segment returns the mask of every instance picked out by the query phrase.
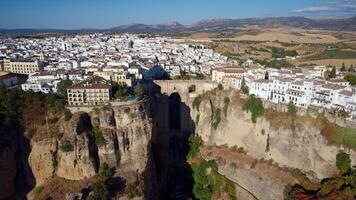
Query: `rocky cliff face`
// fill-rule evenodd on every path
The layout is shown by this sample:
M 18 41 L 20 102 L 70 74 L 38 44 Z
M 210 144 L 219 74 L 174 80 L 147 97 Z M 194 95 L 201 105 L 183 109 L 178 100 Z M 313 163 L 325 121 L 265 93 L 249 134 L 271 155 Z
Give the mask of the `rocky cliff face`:
M 90 113 L 75 113 L 70 121 L 59 120 L 59 127 L 60 137 L 48 137 L 31 141 L 32 149 L 29 158 L 29 162 L 36 181 L 36 185 L 39 186 L 54 175 L 70 180 L 80 180 L 95 176 L 101 163 L 106 163 L 116 171 L 115 176 L 124 177 L 127 182 L 135 181 L 137 177 L 145 172 L 151 165 L 149 162 L 151 135 L 152 133 L 150 120 L 143 109 L 141 108 L 139 102 L 119 107 L 96 109 Z
M 226 91 L 203 99 L 198 110 L 192 108 L 192 119 L 199 115 L 199 121 L 196 127 L 196 131 L 202 138 L 206 144 L 215 145 L 228 145 L 228 147 L 236 146 L 246 151 L 248 155 L 256 159 L 272 160 L 281 167 L 296 168 L 307 174 L 310 178 L 319 179 L 332 176 L 337 173 L 335 155 L 343 148 L 329 145 L 324 137 L 320 134 L 321 130 L 317 126 L 307 122 L 298 124 L 294 130 L 289 126 L 274 126 L 270 120 L 264 117 L 257 118 L 257 123 L 252 123 L 249 113 L 242 110 L 241 105 L 238 105 L 238 99 L 235 93 Z M 229 97 L 231 101 L 229 105 L 226 118 L 222 112 L 221 117 L 222 119 L 216 130 L 212 127 L 213 114 L 217 107 L 223 110 L 225 96 Z M 257 176 L 249 176 L 250 179 L 236 177 L 236 180 L 241 181 L 241 185 L 252 185 L 250 180 L 255 179 L 255 184 L 260 183 Z M 227 177 L 241 176 L 245 175 L 236 175 L 233 170 L 226 170 L 221 173 L 226 173 Z M 352 158 L 356 158 L 356 153 L 350 149 L 349 153 Z M 274 196 L 279 200 L 282 196 Z M 250 187 L 251 191 L 257 188 Z M 227 167 L 222 166 L 225 170 Z

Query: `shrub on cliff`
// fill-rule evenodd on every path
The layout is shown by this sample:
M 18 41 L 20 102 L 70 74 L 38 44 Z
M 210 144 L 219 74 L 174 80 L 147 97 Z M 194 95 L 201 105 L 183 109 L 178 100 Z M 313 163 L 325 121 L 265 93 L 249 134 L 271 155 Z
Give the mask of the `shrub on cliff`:
M 70 111 L 71 110 L 65 109 L 64 112 L 64 117 L 65 121 L 69 121 L 71 119 L 72 115 Z
M 73 151 L 73 146 L 70 141 L 66 140 L 65 140 L 61 143 L 60 148 L 63 152 L 68 152 Z
M 195 97 L 192 104 L 194 110 L 195 108 L 198 112 L 199 110 L 199 109 L 201 102 L 201 98 L 202 97 L 199 96 Z
M 339 152 L 336 157 L 336 165 L 339 170 L 341 174 L 344 174 L 348 172 L 351 166 L 351 160 L 348 154 L 344 152 Z
M 98 126 L 94 126 L 93 129 L 93 131 L 95 142 L 97 146 L 101 146 L 105 144 L 105 142 L 106 142 L 104 137 L 103 136 L 102 132 L 101 132 L 99 127 Z
M 135 181 L 137 182 L 130 183 L 126 186 L 125 191 L 125 193 L 129 199 L 134 199 L 132 198 L 143 196 L 144 192 L 144 179 L 142 175 L 141 177 L 140 175 L 139 180 Z
M 228 106 L 229 106 L 230 101 L 229 97 L 225 97 L 224 100 L 224 107 L 223 108 L 224 116 L 227 117 Z
M 104 180 L 100 180 L 98 181 L 92 185 L 92 189 L 94 194 L 93 197 L 96 200 L 106 200 L 108 197 L 108 189 L 105 181 Z
M 192 84 L 194 85 L 189 86 L 189 90 L 188 88 L 190 94 L 191 93 L 192 93 L 196 91 L 196 85 Z
M 350 168 L 351 161 L 349 155 L 343 152 L 341 152 L 336 155 L 336 165 L 340 171 L 341 174 L 335 177 L 325 178 L 319 183 L 315 183 L 309 180 L 307 176 L 303 174 L 296 176 L 298 180 L 299 184 L 295 184 L 294 186 L 287 186 L 284 191 L 285 199 L 355 199 L 356 195 L 356 167 Z
M 253 96 L 248 100 L 246 101 L 243 107 L 243 111 L 244 110 L 251 112 L 251 119 L 253 123 L 256 123 L 258 117 L 262 115 L 264 111 L 264 108 L 261 99 Z
M 144 91 L 142 86 L 140 85 L 136 85 L 134 88 L 134 95 L 137 97 L 141 97 L 142 96 Z
M 195 134 L 191 134 L 188 139 L 189 145 L 189 149 L 188 158 L 195 158 L 199 151 L 199 148 L 202 143 L 202 139 L 200 138 L 201 137 Z
M 221 109 L 219 108 L 217 108 L 214 113 L 214 120 L 212 124 L 212 127 L 216 130 L 218 126 L 221 121 Z
M 108 178 L 112 177 L 113 173 L 113 170 L 109 167 L 107 163 L 104 163 L 100 165 L 99 169 L 99 173 L 100 177 L 104 179 L 105 180 L 110 179 Z

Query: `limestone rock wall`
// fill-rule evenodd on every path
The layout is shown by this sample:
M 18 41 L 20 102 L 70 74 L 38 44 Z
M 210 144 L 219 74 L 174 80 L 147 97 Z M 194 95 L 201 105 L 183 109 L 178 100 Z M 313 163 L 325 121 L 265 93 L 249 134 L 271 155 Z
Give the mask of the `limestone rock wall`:
M 97 174 L 100 163 L 106 163 L 111 167 L 115 168 L 118 175 L 122 176 L 131 182 L 130 178 L 136 177 L 144 172 L 149 164 L 150 146 L 152 132 L 151 123 L 147 115 L 140 107 L 139 102 L 121 107 L 97 109 L 89 113 L 78 113 L 74 114 L 71 120 L 67 122 L 63 120 L 58 121 L 59 125 L 60 138 L 44 138 L 41 140 L 31 142 L 32 149 L 30 153 L 29 160 L 31 168 L 36 179 L 36 185 L 42 185 L 46 180 L 54 175 L 70 180 L 79 180 L 91 177 Z M 104 139 L 104 143 L 97 144 L 95 138 L 95 130 L 98 130 L 102 135 Z
M 36 184 L 39 185 L 43 184 L 45 180 L 53 175 L 55 171 L 55 160 L 54 154 L 57 152 L 58 144 L 57 140 L 53 139 L 47 139 L 45 140 L 39 141 L 37 142 L 33 141 L 31 155 L 30 153 L 29 159 L 29 163 L 32 168 L 33 173 L 36 180 Z
M 285 127 L 272 127 L 270 121 L 263 117 L 258 118 L 256 123 L 252 123 L 249 113 L 242 110 L 241 105 L 234 104 L 234 93 L 222 93 L 204 99 L 201 103 L 199 111 L 192 108 L 191 114 L 193 119 L 199 114 L 199 122 L 196 127 L 196 131 L 202 138 L 205 144 L 218 145 L 222 145 L 242 147 L 249 155 L 257 159 L 262 159 L 269 160 L 271 159 L 281 167 L 285 166 L 289 168 L 297 168 L 315 180 L 333 176 L 338 172 L 335 165 L 336 159 L 336 155 L 343 147 L 332 146 L 328 144 L 326 139 L 320 134 L 321 130 L 315 126 L 311 125 L 303 124 L 297 127 L 294 132 L 291 128 Z M 226 118 L 222 112 L 222 120 L 216 130 L 212 128 L 213 112 L 218 107 L 222 110 L 224 105 L 223 100 L 225 96 L 229 96 L 233 103 L 230 103 Z M 356 161 L 356 152 L 346 149 L 350 155 L 352 160 Z
M 89 137 L 87 133 L 83 133 L 80 135 L 75 136 L 74 140 L 64 140 L 69 141 L 72 145 L 73 150 L 68 152 L 63 150 L 62 148 L 58 148 L 57 157 L 58 167 L 57 165 L 56 175 L 71 180 L 79 180 L 93 176 L 96 174 L 97 168 L 95 161 L 95 155 L 92 154 L 90 149 L 93 148 L 91 142 L 89 141 Z M 64 138 L 59 144 L 63 145 Z

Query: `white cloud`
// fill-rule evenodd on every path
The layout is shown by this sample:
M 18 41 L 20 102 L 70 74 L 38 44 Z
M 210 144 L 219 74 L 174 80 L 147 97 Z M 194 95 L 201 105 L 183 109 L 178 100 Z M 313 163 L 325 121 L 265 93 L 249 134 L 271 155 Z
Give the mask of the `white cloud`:
M 344 15 L 342 14 L 351 15 L 356 15 L 356 0 L 341 0 L 337 1 L 334 1 L 326 2 L 319 6 L 314 6 L 297 9 L 289 11 L 289 13 L 295 14 L 299 14 L 318 13 L 328 13 L 339 14 Z
M 290 11 L 292 13 L 304 13 L 319 12 L 328 12 L 333 10 L 333 8 L 325 6 L 321 6 L 317 7 L 308 7 L 300 9 L 298 9 Z

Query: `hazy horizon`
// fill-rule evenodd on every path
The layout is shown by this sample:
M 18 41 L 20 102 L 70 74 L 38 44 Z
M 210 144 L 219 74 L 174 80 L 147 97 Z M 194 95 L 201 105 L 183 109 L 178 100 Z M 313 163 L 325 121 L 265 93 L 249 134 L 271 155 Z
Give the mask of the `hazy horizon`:
M 176 21 L 184 25 L 191 25 L 201 20 L 218 19 L 234 19 L 253 18 L 274 17 L 301 16 L 311 18 L 342 18 L 356 16 L 356 0 L 337 0 L 333 1 L 327 0 L 302 0 L 298 1 L 290 0 L 276 0 L 267 2 L 263 0 L 237 1 L 231 0 L 211 1 L 197 0 L 193 1 L 183 0 L 173 0 L 169 1 L 159 0 L 152 1 L 144 0 L 106 0 L 105 2 L 97 0 L 78 0 L 74 1 L 66 0 L 55 0 L 51 1 L 37 0 L 25 1 L 27 0 L 3 0 L 2 4 L 5 9 L 0 14 L 0 28 L 4 29 L 104 29 L 123 25 L 138 24 L 165 24 L 174 21 Z

